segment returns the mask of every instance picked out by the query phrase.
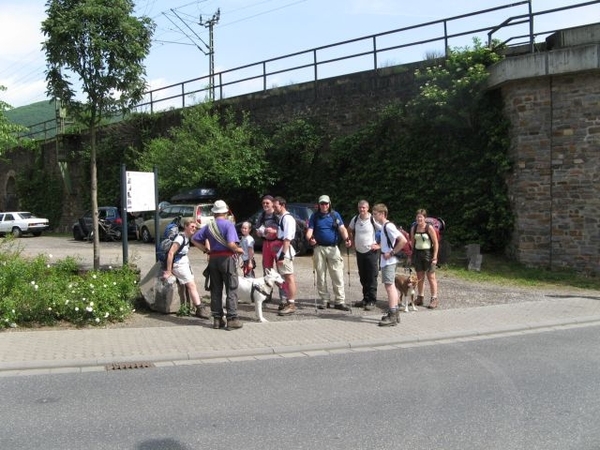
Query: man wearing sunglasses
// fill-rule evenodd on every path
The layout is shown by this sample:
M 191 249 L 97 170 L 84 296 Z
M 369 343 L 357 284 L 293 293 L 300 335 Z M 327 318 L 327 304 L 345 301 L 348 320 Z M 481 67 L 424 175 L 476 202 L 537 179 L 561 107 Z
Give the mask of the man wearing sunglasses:
M 345 304 L 344 277 L 344 264 L 339 245 L 342 240 L 346 247 L 351 247 L 351 242 L 348 232 L 339 213 L 331 209 L 331 202 L 328 195 L 320 195 L 319 200 L 319 210 L 310 217 L 306 238 L 313 247 L 313 262 L 316 273 L 317 289 L 321 302 L 318 308 L 323 309 L 330 306 L 330 294 L 328 290 L 326 278 L 328 272 L 331 279 L 334 298 L 333 308 L 344 311 L 350 311 L 350 307 Z

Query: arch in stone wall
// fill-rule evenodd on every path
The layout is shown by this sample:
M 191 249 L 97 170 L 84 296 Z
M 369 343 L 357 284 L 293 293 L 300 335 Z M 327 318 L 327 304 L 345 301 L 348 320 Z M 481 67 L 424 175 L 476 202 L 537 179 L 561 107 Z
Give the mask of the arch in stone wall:
M 16 187 L 16 174 L 14 170 L 9 170 L 6 175 L 5 182 L 3 188 L 3 209 L 7 211 L 13 211 L 19 209 L 19 204 L 17 192 Z

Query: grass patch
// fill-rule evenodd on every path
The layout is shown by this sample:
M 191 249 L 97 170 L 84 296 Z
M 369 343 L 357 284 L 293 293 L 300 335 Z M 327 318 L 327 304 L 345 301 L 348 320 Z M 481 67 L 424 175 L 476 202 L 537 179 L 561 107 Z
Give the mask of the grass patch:
M 600 278 L 583 275 L 571 270 L 552 270 L 537 268 L 529 268 L 502 255 L 492 254 L 484 254 L 480 272 L 467 270 L 466 260 L 451 256 L 449 263 L 442 268 L 448 273 L 461 279 L 476 282 L 488 282 L 503 285 L 533 287 L 550 287 L 554 286 L 579 288 L 584 289 L 600 290 Z

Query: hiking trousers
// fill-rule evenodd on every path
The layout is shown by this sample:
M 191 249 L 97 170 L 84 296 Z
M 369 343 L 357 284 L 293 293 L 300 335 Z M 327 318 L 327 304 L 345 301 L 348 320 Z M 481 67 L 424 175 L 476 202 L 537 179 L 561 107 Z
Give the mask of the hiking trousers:
M 364 253 L 356 252 L 356 257 L 359 276 L 362 288 L 363 300 L 369 303 L 375 303 L 377 299 L 377 290 L 379 266 L 379 257 L 380 259 L 379 251 L 372 251 L 374 250 Z
M 330 294 L 327 285 L 327 273 L 329 273 L 331 280 L 335 304 L 341 304 L 345 303 L 344 279 L 344 269 L 343 258 L 338 246 L 323 246 L 317 245 L 313 251 L 313 261 L 316 274 L 317 290 L 320 298 L 323 303 L 330 302 Z

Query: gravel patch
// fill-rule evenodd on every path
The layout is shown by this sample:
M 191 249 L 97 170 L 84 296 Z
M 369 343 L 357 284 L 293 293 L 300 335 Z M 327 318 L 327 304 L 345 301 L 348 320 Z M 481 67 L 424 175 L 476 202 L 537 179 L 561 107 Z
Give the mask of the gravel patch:
M 600 300 L 600 291 L 557 287 L 520 287 L 483 282 L 464 281 L 453 277 L 441 268 L 437 272 L 440 305 L 438 309 L 464 308 L 538 301 L 552 297 L 590 297 Z M 355 317 L 366 315 L 377 315 L 385 311 L 387 302 L 383 286 L 379 285 L 377 307 L 376 311 L 364 311 L 360 308 L 352 308 L 352 312 L 344 312 L 334 309 L 316 310 L 317 293 L 312 265 L 312 257 L 308 255 L 294 259 L 298 289 L 297 313 L 291 316 L 281 317 L 277 316 L 277 301 L 263 304 L 264 317 L 269 321 L 307 320 L 322 317 L 333 319 L 351 320 Z M 40 237 L 22 237 L 17 243 L 23 250 L 23 255 L 30 256 L 46 254 L 58 259 L 70 256 L 77 258 L 83 266 L 93 267 L 93 244 L 64 237 L 42 236 Z M 142 304 L 127 322 L 110 324 L 107 328 L 191 325 L 201 320 L 194 317 L 180 317 L 175 314 L 163 314 L 151 311 Z M 128 244 L 127 260 L 140 268 L 142 276 L 148 272 L 154 263 L 154 246 L 131 240 Z M 345 271 L 345 292 L 347 305 L 362 299 L 362 293 L 357 271 L 355 255 L 344 255 Z M 109 243 L 101 242 L 100 247 L 100 265 L 120 266 L 123 261 L 123 248 L 121 243 Z M 208 298 L 208 293 L 203 290 L 203 279 L 201 273 L 206 266 L 207 258 L 199 250 L 193 249 L 190 257 L 201 296 Z M 239 317 L 244 321 L 255 321 L 254 305 L 239 304 Z M 417 312 L 409 312 L 408 314 L 427 314 L 430 310 L 424 307 L 419 307 Z M 425 306 L 428 302 L 429 290 L 426 282 L 425 297 Z M 256 256 L 259 269 L 262 263 L 260 252 Z

